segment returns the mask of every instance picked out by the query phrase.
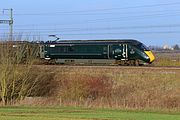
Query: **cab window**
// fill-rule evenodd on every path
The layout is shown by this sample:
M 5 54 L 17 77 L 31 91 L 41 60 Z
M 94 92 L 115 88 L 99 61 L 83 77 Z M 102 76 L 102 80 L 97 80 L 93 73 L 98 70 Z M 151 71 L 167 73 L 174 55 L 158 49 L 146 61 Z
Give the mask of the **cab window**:
M 141 43 L 138 45 L 138 46 L 139 49 L 147 51 L 150 49 L 148 47 Z

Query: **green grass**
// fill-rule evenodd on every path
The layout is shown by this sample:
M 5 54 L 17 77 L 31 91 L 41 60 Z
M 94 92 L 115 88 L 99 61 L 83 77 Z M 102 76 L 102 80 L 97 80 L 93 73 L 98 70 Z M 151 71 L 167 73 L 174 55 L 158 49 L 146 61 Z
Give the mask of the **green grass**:
M 180 120 L 180 114 L 176 113 L 168 113 L 156 112 L 158 113 L 153 112 L 149 112 L 131 111 L 127 111 L 108 109 L 101 109 L 83 108 L 63 107 L 1 107 L 0 110 L 0 120 L 88 120 L 114 120 Z

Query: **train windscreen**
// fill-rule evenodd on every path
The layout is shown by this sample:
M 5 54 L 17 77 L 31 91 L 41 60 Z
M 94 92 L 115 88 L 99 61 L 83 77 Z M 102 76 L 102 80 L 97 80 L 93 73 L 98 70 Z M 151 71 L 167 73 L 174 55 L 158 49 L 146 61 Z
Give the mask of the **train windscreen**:
M 149 51 L 149 48 L 143 44 L 141 43 L 138 45 L 137 45 L 139 49 L 146 51 Z

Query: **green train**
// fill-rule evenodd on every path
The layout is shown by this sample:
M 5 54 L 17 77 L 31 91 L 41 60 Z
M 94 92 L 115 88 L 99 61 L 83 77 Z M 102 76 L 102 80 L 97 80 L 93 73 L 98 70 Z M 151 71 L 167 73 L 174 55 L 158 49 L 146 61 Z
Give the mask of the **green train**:
M 136 65 L 151 64 L 155 59 L 155 58 L 151 50 L 150 50 L 142 43 L 136 40 L 130 40 L 132 39 L 127 40 L 126 39 L 122 40 L 71 40 L 53 41 L 44 43 L 40 45 L 40 58 L 43 59 L 57 63 L 64 64 L 109 64 L 128 65 Z

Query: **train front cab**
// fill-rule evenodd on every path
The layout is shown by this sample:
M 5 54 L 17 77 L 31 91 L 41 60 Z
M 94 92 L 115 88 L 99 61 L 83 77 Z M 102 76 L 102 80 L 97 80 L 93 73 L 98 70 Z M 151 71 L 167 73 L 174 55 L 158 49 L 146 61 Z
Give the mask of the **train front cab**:
M 139 49 L 143 51 L 141 52 L 144 52 L 144 54 L 142 55 L 144 59 L 144 61 L 150 64 L 155 60 L 155 57 L 150 49 L 143 44 L 141 42 L 138 46 Z

